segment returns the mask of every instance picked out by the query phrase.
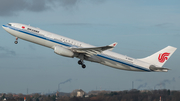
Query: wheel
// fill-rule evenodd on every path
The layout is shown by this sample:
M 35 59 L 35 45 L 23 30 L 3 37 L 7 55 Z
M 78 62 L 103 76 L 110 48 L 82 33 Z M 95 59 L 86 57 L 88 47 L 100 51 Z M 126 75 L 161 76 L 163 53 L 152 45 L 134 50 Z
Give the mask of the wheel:
M 82 65 L 82 61 L 80 59 L 78 62 L 79 65 Z
M 86 66 L 85 64 L 82 64 L 82 67 L 83 69 L 87 67 Z
M 16 44 L 19 42 L 17 41 L 13 42 Z

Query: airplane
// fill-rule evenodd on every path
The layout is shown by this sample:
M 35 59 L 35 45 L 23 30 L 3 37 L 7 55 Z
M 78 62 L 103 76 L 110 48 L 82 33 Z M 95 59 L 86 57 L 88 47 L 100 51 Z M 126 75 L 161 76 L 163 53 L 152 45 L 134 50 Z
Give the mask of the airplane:
M 161 50 L 147 57 L 139 59 L 134 59 L 134 58 L 119 54 L 112 51 L 113 49 L 117 44 L 117 42 L 115 42 L 109 45 L 98 47 L 88 44 L 75 40 L 59 35 L 46 31 L 43 30 L 39 28 L 31 27 L 33 26 L 17 23 L 9 23 L 5 25 L 2 25 L 3 29 L 5 30 L 12 35 L 16 37 L 16 39 L 14 43 L 17 44 L 18 42 L 18 38 L 31 42 L 47 47 L 53 49 L 56 54 L 67 57 L 74 58 L 74 57 L 79 58 L 78 64 L 82 66 L 82 68 L 86 68 L 86 66 L 84 62 L 84 60 L 98 63 L 118 69 L 130 71 L 151 72 L 166 72 L 170 69 L 162 67 L 164 64 L 170 57 L 175 51 L 177 48 L 170 46 L 168 46 Z

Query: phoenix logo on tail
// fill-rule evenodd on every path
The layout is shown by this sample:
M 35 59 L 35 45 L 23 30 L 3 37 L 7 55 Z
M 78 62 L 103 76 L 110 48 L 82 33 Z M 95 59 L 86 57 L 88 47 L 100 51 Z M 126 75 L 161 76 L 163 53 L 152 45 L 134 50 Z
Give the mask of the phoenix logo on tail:
M 169 58 L 166 56 L 168 56 L 171 54 L 166 52 L 162 54 L 159 54 L 158 61 L 162 63 Z

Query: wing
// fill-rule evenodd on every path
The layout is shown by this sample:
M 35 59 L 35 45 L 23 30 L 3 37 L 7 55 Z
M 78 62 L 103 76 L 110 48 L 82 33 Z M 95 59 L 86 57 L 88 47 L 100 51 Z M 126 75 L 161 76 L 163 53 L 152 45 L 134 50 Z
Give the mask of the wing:
M 86 55 L 89 56 L 87 55 L 92 55 L 101 53 L 101 52 L 109 49 L 113 49 L 117 44 L 116 42 L 110 45 L 100 47 L 96 47 L 82 48 L 71 48 L 72 51 L 77 53 L 81 53 Z

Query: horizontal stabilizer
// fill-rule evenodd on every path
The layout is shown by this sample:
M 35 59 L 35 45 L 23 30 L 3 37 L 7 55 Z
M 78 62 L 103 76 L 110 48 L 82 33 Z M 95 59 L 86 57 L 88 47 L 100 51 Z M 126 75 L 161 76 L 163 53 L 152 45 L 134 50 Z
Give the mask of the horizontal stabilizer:
M 158 72 L 166 72 L 171 69 L 166 68 L 158 67 L 157 67 L 153 65 L 152 64 L 149 68 L 150 70 Z

